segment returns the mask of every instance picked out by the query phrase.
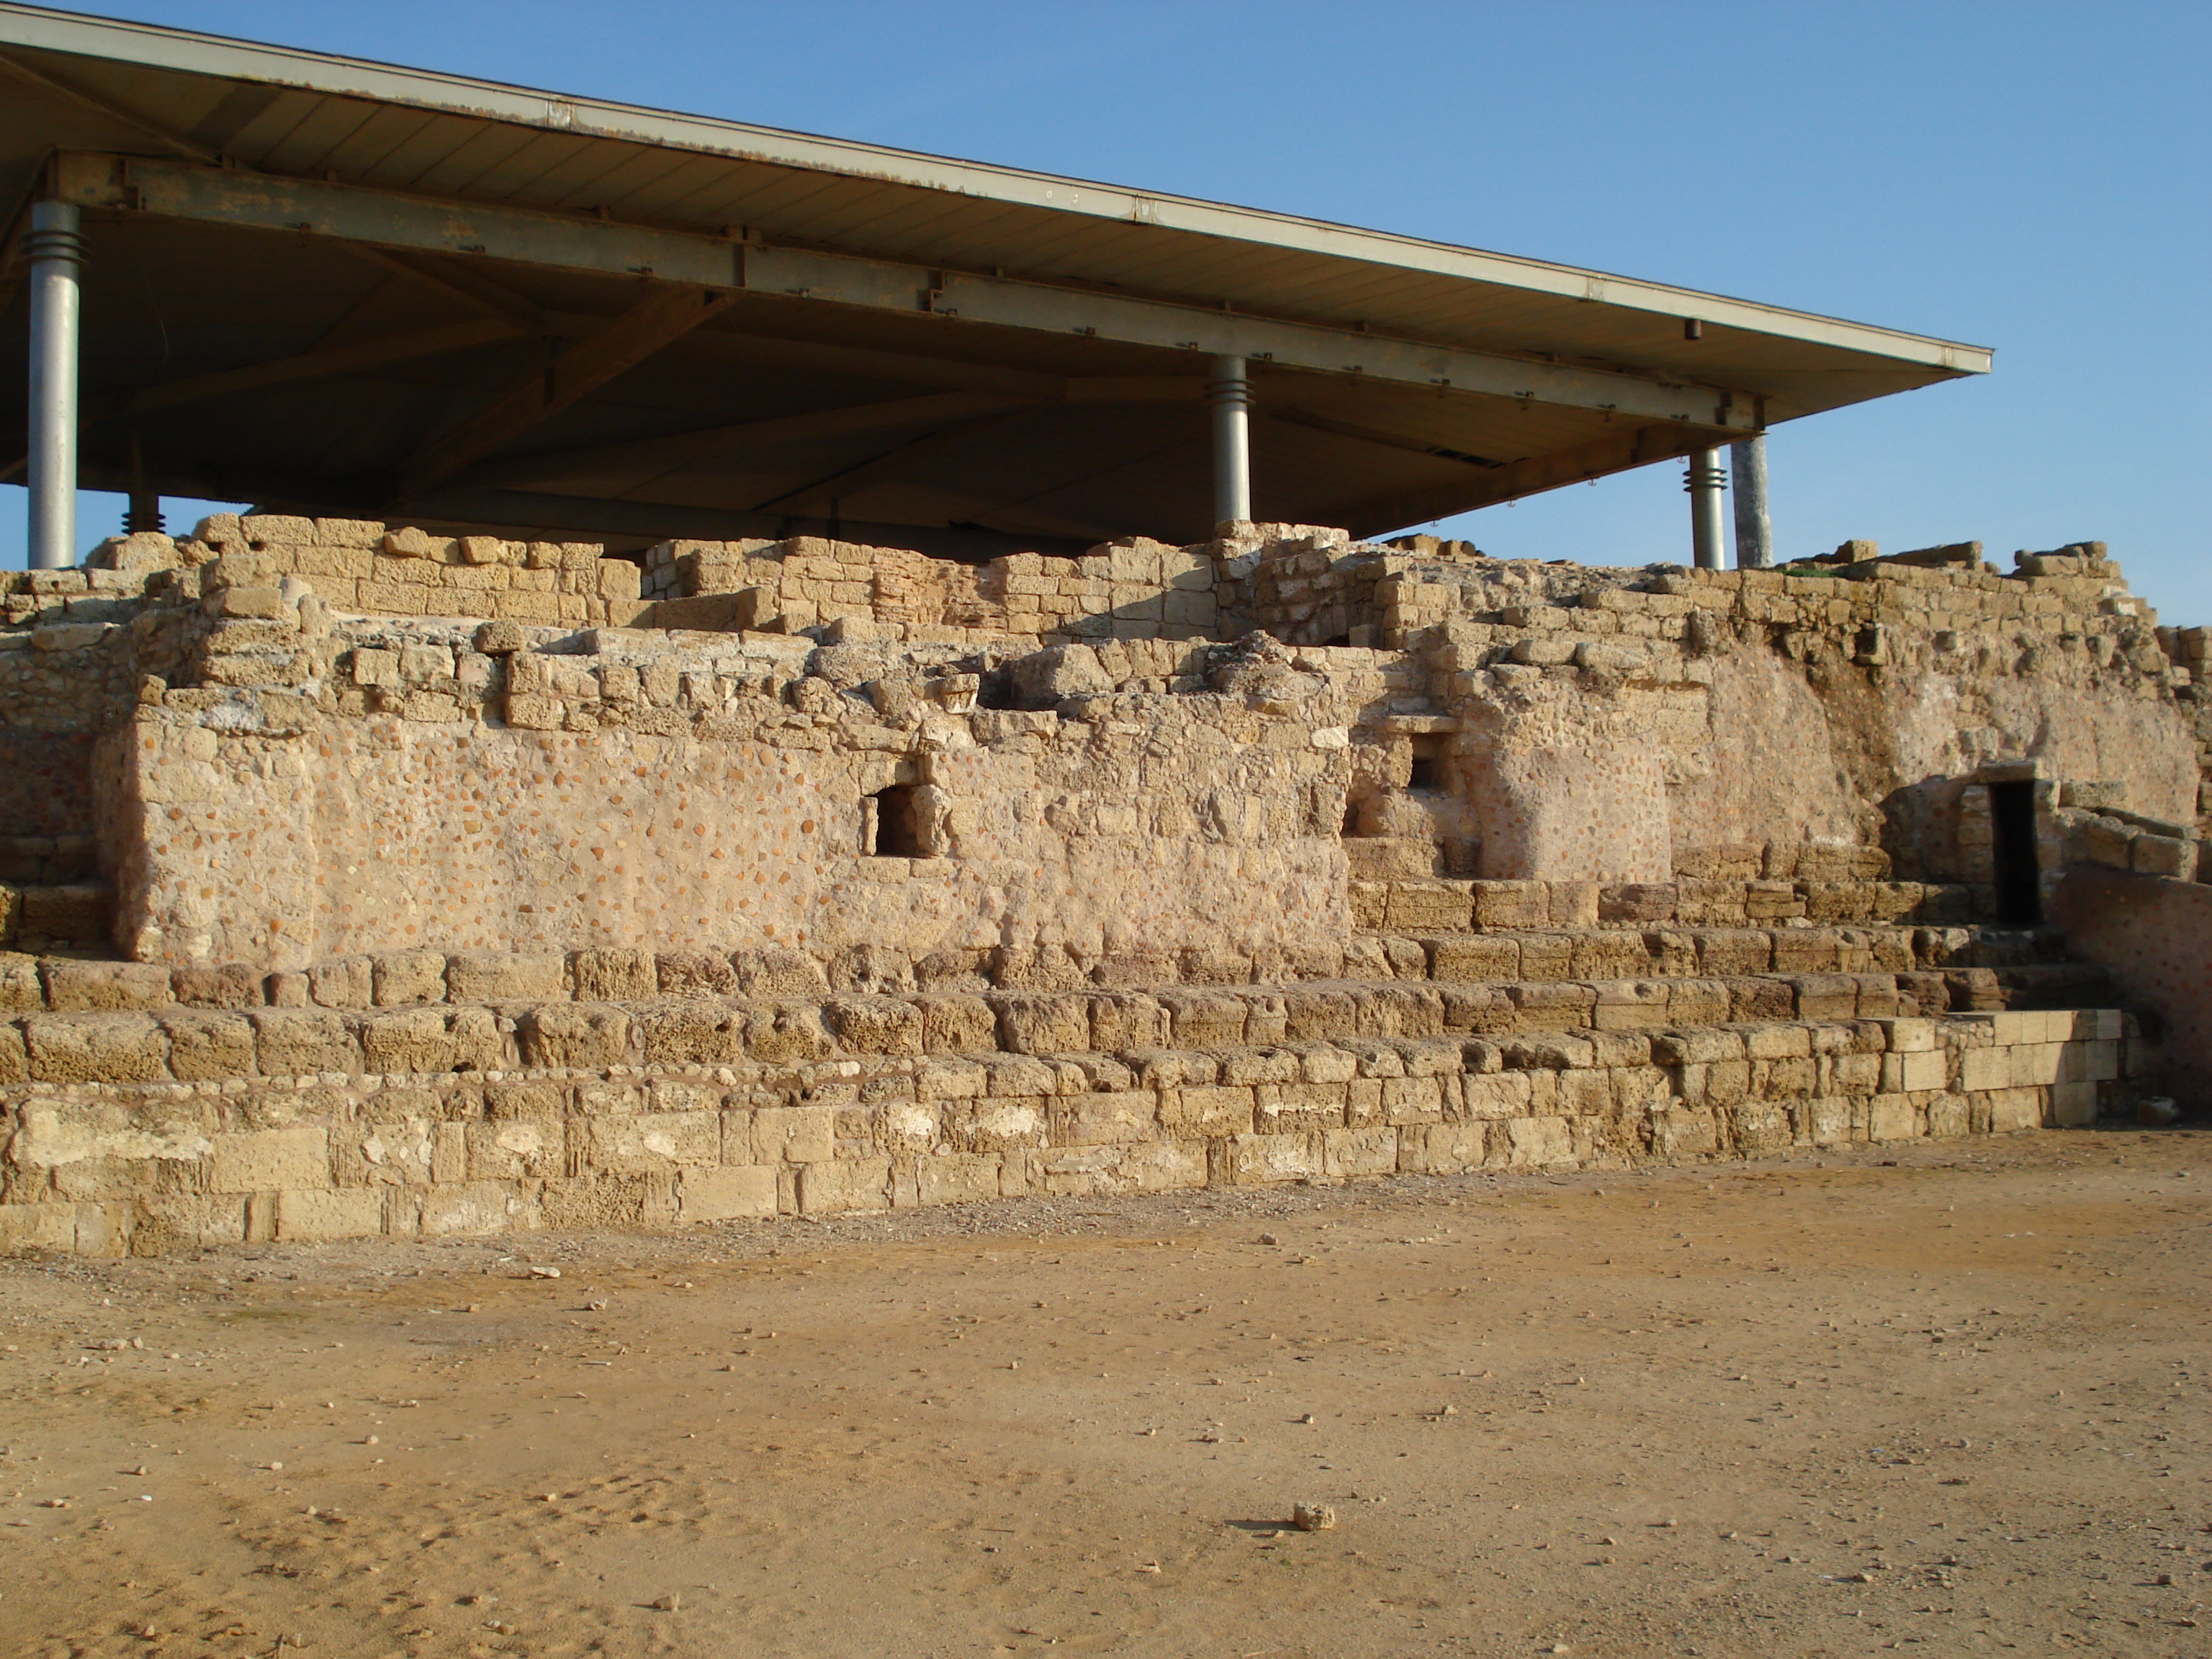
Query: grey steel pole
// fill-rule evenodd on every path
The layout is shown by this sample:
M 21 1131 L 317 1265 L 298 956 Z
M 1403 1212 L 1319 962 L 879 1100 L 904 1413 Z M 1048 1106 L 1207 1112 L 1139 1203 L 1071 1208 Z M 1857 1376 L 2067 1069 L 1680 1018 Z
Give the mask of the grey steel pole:
M 1725 568 L 1725 538 L 1722 498 L 1728 482 L 1718 450 L 1697 451 L 1689 459 L 1685 487 L 1691 497 L 1694 562 L 1698 568 L 1717 569 Z
M 1212 404 L 1215 522 L 1243 521 L 1251 519 L 1249 424 L 1250 386 L 1247 361 L 1239 356 L 1215 357 L 1207 394 Z
M 1768 506 L 1768 476 L 1764 434 L 1730 445 L 1731 483 L 1734 492 L 1735 562 L 1739 568 L 1770 568 L 1773 563 L 1772 536 Z
M 80 303 L 80 275 L 84 249 L 78 209 L 72 204 L 42 200 L 34 204 L 25 246 L 29 269 L 30 332 L 28 483 L 29 491 L 29 563 L 32 568 L 64 568 L 76 564 Z

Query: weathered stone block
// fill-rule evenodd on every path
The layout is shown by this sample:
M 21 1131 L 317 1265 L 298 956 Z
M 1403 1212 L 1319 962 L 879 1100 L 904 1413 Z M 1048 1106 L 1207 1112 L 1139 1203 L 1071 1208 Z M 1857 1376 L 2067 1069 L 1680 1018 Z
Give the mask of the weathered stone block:
M 286 1009 L 249 1012 L 246 1018 L 254 1032 L 258 1066 L 264 1075 L 292 1076 L 326 1073 L 358 1073 L 363 1070 L 362 1051 L 355 1023 L 338 1014 L 318 1011 Z
M 1796 1017 L 1796 994 L 1790 981 L 1774 979 L 1731 979 L 1724 981 L 1729 997 L 1729 1018 L 1737 1023 L 1788 1021 Z M 1852 1006 L 1856 1007 L 1856 991 Z
M 1158 1120 L 1170 1139 L 1206 1139 L 1250 1133 L 1255 1122 L 1255 1100 L 1252 1087 L 1213 1085 L 1164 1089 L 1159 1095 Z
M 1058 995 L 997 994 L 988 1000 L 997 1017 L 999 1046 L 1007 1052 L 1026 1054 L 1072 1053 L 1091 1047 L 1091 999 L 1072 994 Z
M 1325 1041 L 1349 1037 L 1356 1033 L 1358 1004 L 1346 992 L 1289 987 L 1283 994 L 1288 1036 L 1296 1041 Z
M 1480 880 L 1471 883 L 1475 925 L 1487 928 L 1532 928 L 1546 927 L 1549 921 L 1550 896 L 1547 884 L 1539 880 Z
M 36 958 L 22 952 L 0 952 L 0 1013 L 37 1012 L 45 1006 L 45 993 Z
M 444 1001 L 446 994 L 446 958 L 441 952 L 417 951 L 378 954 L 370 958 L 374 1004 L 379 1006 L 392 1007 Z
M 601 1067 L 626 1063 L 631 1054 L 633 1023 L 629 1012 L 619 1007 L 605 1005 L 556 1003 L 531 1009 L 518 1022 L 518 1042 L 523 1065 L 532 1067 Z
M 998 1152 L 1044 1146 L 1048 1128 L 1046 1097 L 987 1096 L 960 1102 L 946 1114 L 945 1135 L 951 1145 L 967 1153 Z
M 1675 917 L 1677 896 L 1674 884 L 1631 884 L 1604 886 L 1599 890 L 1598 917 L 1602 923 L 1640 923 L 1671 921 Z
M 159 1081 L 167 1075 L 168 1037 L 151 1018 L 142 1014 L 95 1013 L 28 1017 L 22 1026 L 28 1050 L 30 1079 L 39 1082 L 65 1084 L 97 1082 L 123 1084 Z
M 1571 977 L 1585 981 L 1614 981 L 1635 979 L 1651 972 L 1651 961 L 1641 932 L 1620 930 L 1588 933 L 1575 939 L 1571 947 Z
M 1248 1006 L 1241 997 L 1188 988 L 1165 988 L 1157 996 L 1170 1018 L 1173 1042 L 1180 1048 L 1234 1047 L 1245 1042 Z
M 653 1066 L 679 1066 L 690 1065 L 726 1066 L 744 1057 L 748 1012 L 702 1004 L 678 1004 L 651 1010 L 639 1017 L 645 1063 Z
M 565 1132 L 557 1110 L 544 1117 L 513 1116 L 464 1125 L 466 1174 L 473 1180 L 538 1180 L 563 1177 L 568 1174 Z
M 371 1188 L 309 1188 L 277 1190 L 275 1213 L 275 1237 L 283 1242 L 318 1242 L 380 1236 L 383 1231 L 384 1196 L 380 1189 Z M 232 1188 L 224 1190 L 248 1191 L 255 1188 Z
M 453 954 L 447 961 L 447 995 L 453 1002 L 544 1001 L 564 1000 L 568 995 L 565 955 L 556 952 L 469 951 Z
M 752 1059 L 771 1064 L 788 1065 L 818 1059 L 827 1052 L 830 1043 L 817 1007 L 811 1004 L 778 1004 L 753 1008 L 744 1030 L 744 1050 Z
M 1121 1144 L 1153 1139 L 1158 1097 L 1149 1091 L 1124 1091 L 1066 1095 L 1051 1100 L 1049 1113 L 1049 1139 L 1054 1146 L 1097 1146 Z
M 1521 941 L 1510 934 L 1475 934 L 1429 941 L 1430 973 L 1435 980 L 1476 982 L 1512 981 L 1520 975 Z
M 658 994 L 658 963 L 653 951 L 637 949 L 604 948 L 572 951 L 568 957 L 568 974 L 574 997 L 579 1002 L 614 1002 L 647 999 Z
M 924 1206 L 988 1201 L 1001 1196 L 1006 1160 L 997 1154 L 947 1154 L 917 1158 L 914 1164 L 912 1180 L 913 1201 Z
M 571 1120 L 568 1126 L 575 1166 L 595 1172 L 644 1173 L 674 1165 L 720 1167 L 722 1147 L 720 1114 L 709 1111 L 619 1114 Z
M 1096 1051 L 1107 1052 L 1164 1046 L 1170 1040 L 1170 1022 L 1168 1012 L 1156 999 L 1133 992 L 1093 996 L 1089 1001 L 1091 1034 L 1089 1046 Z
M 1472 924 L 1473 898 L 1470 884 L 1413 880 L 1389 883 L 1385 925 L 1394 932 L 1413 933 L 1437 931 L 1464 931 Z
M 883 1210 L 890 1206 L 890 1160 L 878 1157 L 859 1159 L 809 1163 L 799 1166 L 794 1187 L 799 1212 L 810 1215 Z
M 767 1107 L 753 1113 L 751 1127 L 751 1162 L 759 1164 L 827 1163 L 833 1158 L 836 1142 L 836 1109 L 829 1107 Z
M 1655 1028 L 1668 1023 L 1671 995 L 1670 983 L 1664 980 L 1601 980 L 1594 983 L 1595 1001 L 1591 1012 L 1591 1025 L 1600 1031 L 1620 1031 Z
M 1398 1168 L 1405 1172 L 1443 1175 L 1462 1174 L 1483 1167 L 1486 1157 L 1488 1130 L 1482 1123 L 1455 1123 L 1407 1127 L 1397 1132 Z
M 255 1032 L 250 1020 L 243 1015 L 169 1013 L 160 1021 L 169 1039 L 169 1071 L 180 1081 L 216 1081 L 252 1075 L 257 1065 Z
M 1262 1135 L 1244 1132 L 1219 1143 L 1212 1149 L 1211 1176 L 1217 1184 L 1242 1186 L 1270 1184 L 1322 1178 L 1326 1174 L 1322 1135 L 1316 1133 Z
M 234 963 L 214 967 L 187 967 L 171 969 L 171 994 L 176 1002 L 188 1006 L 227 1009 L 244 1009 L 263 1004 L 264 975 L 249 965 Z
M 810 957 L 785 947 L 769 947 L 738 952 L 730 959 L 741 994 L 750 998 L 804 1000 L 826 994 L 829 988 L 822 966 Z
M 866 1055 L 910 1055 L 924 1053 L 924 1015 L 915 1002 L 895 997 L 850 997 L 834 1000 L 823 1006 L 823 1018 L 844 1053 Z
M 778 1210 L 778 1181 L 775 1169 L 768 1166 L 744 1165 L 708 1168 L 692 1167 L 684 1170 L 678 1188 L 679 1218 L 686 1222 L 701 1223 L 773 1216 Z
M 1508 1163 L 1515 1167 L 1529 1167 L 1567 1161 L 1573 1156 L 1572 1133 L 1566 1120 L 1560 1117 L 1516 1118 L 1504 1123 L 1509 1146 Z
M 374 1016 L 363 1023 L 362 1044 L 367 1068 L 373 1073 L 444 1073 L 453 1070 L 457 1055 L 445 1009 L 422 1007 Z
M 712 952 L 663 952 L 657 957 L 658 988 L 663 996 L 714 999 L 732 999 L 741 994 L 738 977 L 729 957 Z
M 210 1192 L 239 1194 L 288 1189 L 325 1190 L 331 1186 L 327 1132 L 320 1127 L 304 1126 L 288 1128 L 237 1132 L 214 1137 L 208 1164 L 207 1187 Z
M 48 957 L 41 963 L 47 1006 L 55 1012 L 106 1012 L 153 1009 L 169 1006 L 173 1000 L 170 969 L 151 963 L 87 961 Z

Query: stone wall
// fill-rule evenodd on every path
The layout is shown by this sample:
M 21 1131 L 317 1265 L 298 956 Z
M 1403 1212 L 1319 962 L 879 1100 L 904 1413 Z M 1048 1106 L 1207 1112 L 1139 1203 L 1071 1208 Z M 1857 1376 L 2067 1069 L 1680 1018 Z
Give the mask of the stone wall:
M 2112 576 L 2051 574 L 1855 558 L 1820 574 L 1589 571 L 1465 560 L 1450 592 L 1515 602 L 1363 647 L 1133 638 L 1042 646 L 1045 634 L 928 639 L 952 624 L 891 622 L 877 575 L 857 586 L 875 609 L 807 623 L 781 610 L 775 630 L 601 627 L 374 615 L 330 604 L 299 567 L 313 550 L 368 543 L 380 528 L 254 518 L 245 542 L 211 523 L 191 566 L 155 571 L 126 623 L 37 621 L 21 637 L 76 631 L 109 716 L 95 769 L 122 942 L 145 959 L 295 967 L 394 941 L 447 948 L 631 945 L 731 949 L 797 939 L 827 955 L 869 939 L 910 957 L 1033 944 L 1111 955 L 1141 934 L 1168 955 L 1216 939 L 1232 951 L 1303 947 L 1342 935 L 1354 878 L 1526 880 L 1620 885 L 1797 878 L 1801 861 L 1874 862 L 1860 877 L 1986 890 L 1993 878 L 1987 781 L 2013 772 L 2036 779 L 2045 875 L 2104 842 L 2059 787 L 2172 832 L 2142 849 L 2194 854 L 2197 689 Z M 835 544 L 686 546 L 661 568 L 684 581 L 813 582 L 814 606 L 842 605 L 826 571 L 871 572 Z M 1295 569 L 1343 544 L 1304 532 L 1187 551 L 1179 570 L 1210 570 L 1246 605 L 1275 566 Z M 2027 617 L 2091 586 L 2097 607 L 2074 627 L 1974 632 L 1970 609 Z M 915 818 L 909 843 L 877 845 L 878 797 Z M 931 605 L 991 572 L 943 564 Z M 1103 570 L 1141 552 L 1156 582 L 1173 576 L 1151 547 L 1103 550 Z M 734 597 L 703 592 L 648 603 L 641 617 Z M 1326 568 L 1424 557 L 1355 550 Z
M 2087 1123 L 2124 1081 L 2129 1045 L 2120 1015 L 2106 1011 L 1495 1036 L 1342 1035 L 1346 1016 L 1324 1001 L 1297 1013 L 1324 1018 L 1297 1035 L 1291 1010 L 1237 1007 L 1233 1031 L 1204 1009 L 1115 1021 L 1119 1050 L 1054 1051 L 1080 1032 L 1048 1033 L 1023 1054 L 992 1046 L 1010 1012 L 983 1008 L 966 1038 L 957 1005 L 901 1030 L 851 1006 L 844 1040 L 793 1009 L 743 1018 L 668 1005 L 643 1019 L 617 1006 L 547 1013 L 425 1007 L 354 1022 L 327 1012 L 49 1015 L 0 1029 L 0 1094 L 10 1133 L 0 1172 L 0 1248 L 117 1255 L 257 1241 L 494 1233 L 552 1226 L 648 1226 L 784 1213 L 822 1214 L 1042 1194 L 1139 1192 L 1499 1169 L 1610 1168 Z M 1174 1045 L 1183 1028 L 1205 1034 L 1205 1048 Z
M 2160 1081 L 2191 1114 L 2212 1109 L 2212 885 L 2150 874 L 2124 874 L 2087 865 L 2069 868 L 2058 890 L 2052 912 L 2081 954 L 2105 966 L 2160 1030 L 2163 1052 Z
M 658 605 L 645 622 L 653 626 L 799 632 L 830 625 L 839 640 L 884 639 L 939 644 L 1017 638 L 1039 641 L 1214 638 L 1221 630 L 1213 549 L 1179 548 L 1139 538 L 1115 542 L 1079 559 L 1016 553 L 973 566 L 893 550 L 806 537 L 779 542 L 666 543 L 647 555 L 648 581 Z
M 94 552 L 92 575 L 193 568 L 227 556 L 234 571 L 252 570 L 270 586 L 289 576 L 307 583 L 325 605 L 343 611 L 404 617 L 505 619 L 522 623 L 580 627 L 633 623 L 643 611 L 641 569 L 626 560 L 605 557 L 599 544 L 512 540 L 488 535 L 447 537 L 372 521 L 224 514 L 202 520 L 191 537 L 175 539 L 145 532 L 115 539 Z
M 2023 556 L 2002 576 L 1960 548 L 1879 560 L 1866 546 L 1773 573 L 1490 562 L 1462 544 L 1364 546 L 1312 526 L 1237 526 L 1194 549 L 1121 542 L 1074 560 L 1020 554 L 975 567 L 820 540 L 665 544 L 635 564 L 595 549 L 256 514 L 109 544 L 89 569 L 10 578 L 1 638 L 0 941 L 0 1237 L 99 1250 L 216 1240 L 694 1218 L 966 1199 L 1500 1166 L 1580 1167 L 2075 1122 L 2196 1074 L 2197 1042 L 2169 982 L 2200 958 L 2202 764 L 2211 749 L 2201 633 L 2160 629 L 2094 547 Z M 2032 855 L 2054 904 L 2095 866 L 2185 897 L 2119 941 L 2024 926 L 2004 863 Z M 121 962 L 64 948 L 110 926 Z

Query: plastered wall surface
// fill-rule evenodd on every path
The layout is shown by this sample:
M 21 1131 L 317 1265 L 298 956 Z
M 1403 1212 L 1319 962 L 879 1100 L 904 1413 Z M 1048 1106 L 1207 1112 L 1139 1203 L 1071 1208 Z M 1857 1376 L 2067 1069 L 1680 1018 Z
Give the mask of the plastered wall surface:
M 148 713 L 118 739 L 135 797 L 118 789 L 112 821 L 137 818 L 122 862 L 139 873 L 121 898 L 133 955 L 144 961 L 261 963 L 283 969 L 383 948 L 544 951 L 618 945 L 731 951 L 775 941 L 829 952 L 871 943 L 911 955 L 1065 941 L 1091 955 L 1140 940 L 1165 952 L 1207 944 L 1237 949 L 1335 939 L 1345 931 L 1343 860 L 1333 822 L 1311 809 L 1324 751 L 1263 747 L 1219 769 L 1145 761 L 1147 728 L 1079 726 L 988 747 L 848 751 L 616 730 L 584 735 L 441 721 L 363 720 L 295 738 L 223 734 Z M 940 802 L 940 857 L 876 857 L 862 853 L 862 801 L 904 774 Z M 1133 799 L 1114 799 L 1136 773 L 1148 784 Z

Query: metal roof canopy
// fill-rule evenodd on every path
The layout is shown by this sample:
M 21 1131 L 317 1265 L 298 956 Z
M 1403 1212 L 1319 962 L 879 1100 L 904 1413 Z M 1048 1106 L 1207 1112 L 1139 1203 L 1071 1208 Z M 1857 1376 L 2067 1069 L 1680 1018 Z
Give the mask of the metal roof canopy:
M 1211 532 L 1206 386 L 1213 356 L 1253 362 L 1255 514 L 1374 533 L 1710 447 L 1802 416 L 1988 369 L 1987 350 L 1675 288 L 1310 220 L 15 4 L 0 3 L 0 186 L 14 210 L 0 307 L 21 311 L 19 242 L 31 200 L 49 191 L 86 210 L 83 481 L 334 514 L 534 527 L 628 540 L 823 531 L 975 556 L 1020 544 L 1055 550 L 1133 533 L 1194 541 Z M 0 471 L 24 453 L 21 415 L 0 427 Z M 8 372 L 25 373 L 23 325 L 0 331 Z

